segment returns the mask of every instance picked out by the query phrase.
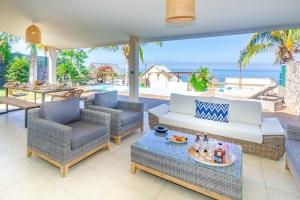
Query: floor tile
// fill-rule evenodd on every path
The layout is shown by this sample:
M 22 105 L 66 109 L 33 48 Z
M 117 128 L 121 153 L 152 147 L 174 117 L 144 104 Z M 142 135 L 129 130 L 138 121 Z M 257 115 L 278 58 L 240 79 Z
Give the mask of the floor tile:
M 243 200 L 268 200 L 267 193 L 265 186 L 262 186 L 258 184 L 251 182 L 247 181 L 243 181 Z
M 57 189 L 59 187 L 49 180 L 39 175 L 34 175 L 29 177 L 28 177 L 13 185 L 5 189 L 0 192 L 0 197 L 4 200 L 21 200 L 19 199 L 26 200 L 38 200 L 44 197 Z
M 20 181 L 21 180 L 27 177 L 36 173 L 38 173 L 39 169 L 39 165 L 33 164 L 35 163 L 33 159 L 31 161 L 27 161 L 29 160 L 25 158 L 19 162 L 15 162 L 15 163 L 6 167 L 0 169 L 0 190 L 4 189 L 9 186 Z
M 245 165 L 249 165 L 249 164 L 253 166 L 260 167 L 261 167 L 261 158 L 259 158 L 259 157 L 248 154 L 243 153 L 243 164 Z
M 98 199 L 106 191 L 113 186 L 113 180 L 108 177 L 98 173 L 93 170 L 89 169 L 85 171 L 84 171 L 80 174 L 76 176 L 74 176 L 68 179 L 67 183 L 62 186 L 62 188 L 69 192 L 73 194 L 77 197 L 81 199 L 91 200 Z
M 45 197 L 46 198 L 40 199 L 43 200 L 79 200 L 79 199 L 75 197 L 75 196 L 70 193 L 65 191 L 66 190 L 60 189 L 57 190 L 50 194 Z
M 153 200 L 153 197 L 151 197 L 139 191 L 134 189 L 131 187 L 121 183 L 117 183 L 111 187 L 108 191 L 104 193 L 105 194 L 98 199 L 100 200 Z
M 153 197 L 156 197 L 162 188 L 166 181 L 165 181 L 162 179 L 142 171 L 138 170 L 136 174 L 133 174 L 135 175 L 129 173 L 120 181 L 123 183 L 136 189 L 137 190 L 146 194 Z
M 270 188 L 267 188 L 269 200 L 298 200 L 300 199 L 299 196 L 295 196 L 291 194 L 285 192 Z
M 243 165 L 243 180 L 250 181 L 254 183 L 261 184 L 259 185 L 263 185 L 265 184 L 264 180 L 263 173 L 261 166 L 258 166 L 250 164 L 245 164 L 247 165 Z
M 285 171 L 279 170 L 275 167 L 271 167 L 263 166 L 263 172 L 266 186 L 271 188 L 286 192 L 300 197 L 300 194 L 298 188 L 297 188 L 293 178 L 289 172 L 290 171 Z
M 165 200 L 169 199 L 176 200 L 211 200 L 213 199 L 203 195 L 202 195 L 196 192 L 194 192 L 190 190 L 175 184 L 168 182 L 164 185 L 164 186 L 161 191 L 158 195 L 155 200 Z

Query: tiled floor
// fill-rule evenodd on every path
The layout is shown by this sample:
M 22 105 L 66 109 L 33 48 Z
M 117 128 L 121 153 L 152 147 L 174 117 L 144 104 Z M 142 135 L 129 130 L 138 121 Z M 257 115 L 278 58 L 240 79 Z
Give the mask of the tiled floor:
M 137 132 L 124 139 L 123 143 L 119 146 L 113 145 L 111 151 L 101 151 L 71 168 L 68 177 L 64 178 L 61 177 L 57 168 L 46 162 L 36 157 L 26 158 L 25 154 L 26 146 L 26 129 L 23 128 L 23 112 L 19 111 L 5 115 L 0 115 L 0 200 L 54 200 L 88 200 L 92 199 L 105 200 L 149 200 L 153 199 L 162 200 L 190 200 L 211 199 L 146 173 L 139 171 L 135 175 L 131 175 L 129 170 L 130 158 L 130 145 L 143 135 L 141 132 Z M 289 172 L 284 168 L 284 159 L 277 161 L 273 161 L 249 155 L 244 155 L 243 172 L 244 179 L 243 186 L 243 195 L 245 200 L 263 200 L 267 199 L 272 200 L 295 200 L 300 199 L 300 194 Z

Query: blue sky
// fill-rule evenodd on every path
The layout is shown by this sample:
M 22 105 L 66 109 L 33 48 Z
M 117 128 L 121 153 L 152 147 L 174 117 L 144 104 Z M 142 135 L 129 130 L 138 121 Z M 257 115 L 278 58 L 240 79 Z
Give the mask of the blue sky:
M 145 64 L 150 64 L 154 63 L 159 64 L 171 64 L 176 63 L 180 66 L 180 63 L 187 65 L 190 63 L 194 65 L 205 63 L 236 63 L 238 59 L 240 50 L 246 45 L 252 34 L 243 34 L 241 35 L 225 36 L 195 39 L 171 41 L 167 41 L 163 42 L 163 46 L 159 47 L 150 43 L 144 47 L 144 63 L 140 63 L 140 68 L 143 69 Z M 89 53 L 89 57 L 86 62 L 87 65 L 94 62 L 99 63 L 112 63 L 117 64 L 122 68 L 124 65 L 124 59 L 121 52 L 108 52 L 102 49 L 97 50 Z M 255 63 L 272 63 L 275 55 L 271 53 L 255 56 L 248 69 L 255 68 Z M 13 46 L 13 52 L 30 53 L 26 49 L 26 45 L 23 40 Z M 41 51 L 39 54 L 44 55 Z M 213 65 L 217 67 L 217 64 Z M 274 66 L 275 68 L 279 66 Z

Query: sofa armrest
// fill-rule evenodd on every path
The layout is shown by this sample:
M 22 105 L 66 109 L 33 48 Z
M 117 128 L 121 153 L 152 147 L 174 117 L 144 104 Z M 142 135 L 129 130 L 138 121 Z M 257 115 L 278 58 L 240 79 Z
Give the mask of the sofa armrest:
M 118 105 L 117 109 L 125 110 L 129 110 L 137 112 L 144 112 L 144 103 L 135 102 L 125 101 L 118 101 Z
M 295 140 L 299 140 L 300 142 L 300 125 L 292 124 L 288 124 L 287 129 L 287 139 Z
M 71 158 L 71 138 L 72 128 L 64 125 L 59 124 L 54 122 L 39 118 L 39 119 L 30 120 L 27 132 L 28 132 L 27 139 L 28 147 L 32 148 L 39 151 L 53 159 L 61 163 L 67 163 Z
M 278 135 L 285 135 L 285 131 L 280 122 L 278 118 L 263 118 L 262 120 L 261 129 L 262 135 L 264 136 L 273 135 L 271 136 Z
M 85 100 L 84 101 L 84 108 L 86 108 L 92 105 L 93 105 L 94 101 L 94 97 L 89 97 Z
M 157 117 L 159 117 L 169 112 L 170 110 L 170 109 L 169 105 L 165 104 L 162 104 L 158 106 L 153 108 L 148 111 L 150 113 Z
M 111 121 L 115 123 L 113 124 L 117 124 L 120 127 L 122 124 L 122 112 L 121 110 L 113 109 L 108 108 L 99 106 L 91 105 L 87 107 L 87 109 L 94 110 L 94 111 L 98 111 L 110 114 L 111 116 Z
M 110 127 L 110 114 L 102 112 L 91 110 L 85 109 L 81 109 L 81 120 L 87 122 L 95 124 L 99 124 L 105 126 Z
M 32 108 L 34 109 L 29 109 L 28 112 L 28 121 L 40 118 L 41 113 L 40 112 L 40 108 Z

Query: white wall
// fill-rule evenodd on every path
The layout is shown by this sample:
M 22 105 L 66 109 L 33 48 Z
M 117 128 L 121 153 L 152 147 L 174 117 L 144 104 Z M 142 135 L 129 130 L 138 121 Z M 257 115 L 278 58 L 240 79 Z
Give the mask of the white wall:
M 165 75 L 161 74 L 158 76 L 156 72 L 160 72 L 154 67 L 147 73 L 150 73 L 150 76 L 148 77 L 150 88 L 159 89 L 168 89 L 174 91 L 186 91 L 187 89 L 187 83 L 182 81 L 180 79 L 178 83 L 178 78 L 175 76 L 174 76 L 169 80 Z

